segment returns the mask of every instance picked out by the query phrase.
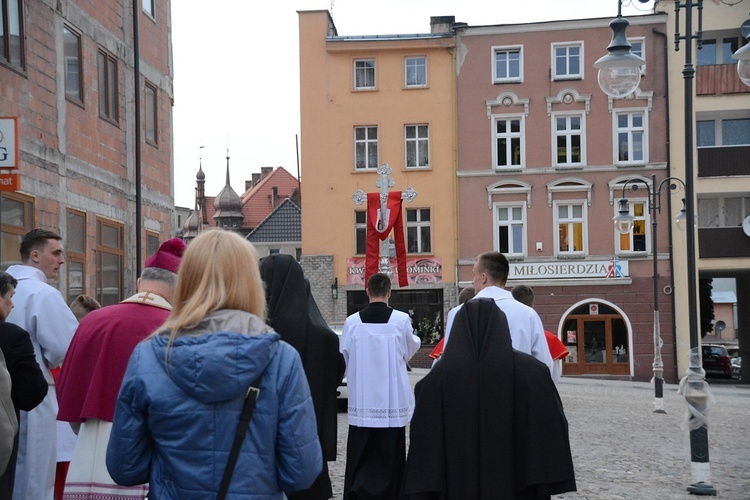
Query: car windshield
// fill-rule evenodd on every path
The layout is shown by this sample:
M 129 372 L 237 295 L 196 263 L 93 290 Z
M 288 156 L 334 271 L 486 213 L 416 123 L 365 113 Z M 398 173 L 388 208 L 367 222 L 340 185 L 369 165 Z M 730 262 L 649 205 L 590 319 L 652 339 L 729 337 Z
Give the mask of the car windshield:
M 708 347 L 704 347 L 704 355 L 726 356 L 726 350 L 722 347 L 706 346 Z

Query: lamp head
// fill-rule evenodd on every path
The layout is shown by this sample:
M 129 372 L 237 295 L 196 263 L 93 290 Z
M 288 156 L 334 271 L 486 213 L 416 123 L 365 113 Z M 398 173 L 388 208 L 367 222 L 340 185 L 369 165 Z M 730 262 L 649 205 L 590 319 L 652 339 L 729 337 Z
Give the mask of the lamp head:
M 331 295 L 333 300 L 337 300 L 338 298 L 338 281 L 337 277 L 333 279 L 335 280 L 331 286 Z
M 621 98 L 632 94 L 638 87 L 641 76 L 640 72 L 641 68 L 645 64 L 645 60 L 631 52 L 632 47 L 628 40 L 625 32 L 629 22 L 624 18 L 619 16 L 610 22 L 610 26 L 613 32 L 613 38 L 607 49 L 609 53 L 595 62 L 594 67 L 598 69 L 598 82 L 603 92 L 612 98 Z
M 745 85 L 750 86 L 750 42 L 739 49 L 731 57 L 738 60 L 737 70 L 739 78 Z
M 682 198 L 682 208 L 679 214 L 675 218 L 675 222 L 677 227 L 679 231 L 684 233 L 686 230 L 687 221 L 686 202 L 685 198 Z
M 635 218 L 630 213 L 627 199 L 624 198 L 619 200 L 620 208 L 617 215 L 613 219 L 616 230 L 621 234 L 628 234 L 633 228 Z

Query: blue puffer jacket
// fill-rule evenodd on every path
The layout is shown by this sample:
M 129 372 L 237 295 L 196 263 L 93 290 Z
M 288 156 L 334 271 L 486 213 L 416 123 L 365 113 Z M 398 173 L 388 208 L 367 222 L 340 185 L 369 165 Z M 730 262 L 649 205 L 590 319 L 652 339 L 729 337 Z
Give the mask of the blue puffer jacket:
M 211 314 L 197 329 L 177 338 L 169 350 L 169 363 L 165 359 L 168 339 L 166 335 L 158 335 L 138 345 L 131 356 L 119 395 L 106 458 L 107 467 L 113 479 L 124 486 L 150 482 L 150 499 L 213 499 L 219 487 L 237 427 L 247 388 L 263 372 L 259 398 L 236 465 L 228 497 L 235 499 L 279 499 L 282 490 L 289 492 L 307 488 L 322 470 L 322 457 L 312 402 L 299 355 L 255 316 L 244 312 L 226 310 Z

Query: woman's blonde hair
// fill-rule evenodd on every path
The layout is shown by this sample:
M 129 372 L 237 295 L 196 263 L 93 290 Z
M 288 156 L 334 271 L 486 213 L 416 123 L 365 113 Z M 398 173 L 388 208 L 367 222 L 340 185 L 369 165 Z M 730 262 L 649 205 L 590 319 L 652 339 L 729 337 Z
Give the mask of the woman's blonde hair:
M 173 303 L 173 309 L 164 326 L 170 333 L 170 344 L 180 330 L 189 330 L 195 327 L 210 313 L 225 309 L 234 309 L 250 312 L 265 322 L 265 309 L 266 303 L 263 283 L 260 277 L 257 252 L 251 243 L 235 233 L 219 229 L 204 231 L 190 243 L 185 251 L 179 268 Z

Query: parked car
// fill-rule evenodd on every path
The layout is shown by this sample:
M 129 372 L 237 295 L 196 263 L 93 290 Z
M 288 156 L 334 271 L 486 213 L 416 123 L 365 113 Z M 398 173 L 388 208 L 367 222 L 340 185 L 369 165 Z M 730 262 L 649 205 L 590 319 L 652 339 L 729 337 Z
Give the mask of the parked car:
M 347 382 L 346 377 L 344 377 L 341 384 L 338 388 L 338 399 L 344 401 L 343 406 L 346 407 L 346 400 L 348 399 Z M 339 342 L 341 341 L 341 337 L 343 332 L 343 325 L 329 325 L 329 328 L 335 332 L 339 338 Z
M 731 364 L 733 376 L 738 377 L 736 378 L 741 378 L 741 357 L 733 357 L 731 360 Z
M 703 368 L 707 375 L 712 375 L 727 378 L 732 378 L 732 373 L 731 358 L 725 346 L 717 344 L 702 344 L 702 360 Z

